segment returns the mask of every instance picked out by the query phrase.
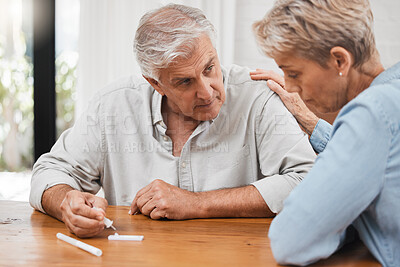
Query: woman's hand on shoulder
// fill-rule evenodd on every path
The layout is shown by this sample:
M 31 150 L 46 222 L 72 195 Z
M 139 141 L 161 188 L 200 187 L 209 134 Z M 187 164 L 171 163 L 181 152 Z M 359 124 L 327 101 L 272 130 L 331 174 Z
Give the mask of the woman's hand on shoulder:
M 311 112 L 300 97 L 298 93 L 291 93 L 285 90 L 285 82 L 283 77 L 277 73 L 271 70 L 256 69 L 256 71 L 250 72 L 250 75 L 253 80 L 266 80 L 269 88 L 276 93 L 277 93 L 286 107 L 293 115 L 305 131 L 310 135 L 319 119 L 312 111 Z

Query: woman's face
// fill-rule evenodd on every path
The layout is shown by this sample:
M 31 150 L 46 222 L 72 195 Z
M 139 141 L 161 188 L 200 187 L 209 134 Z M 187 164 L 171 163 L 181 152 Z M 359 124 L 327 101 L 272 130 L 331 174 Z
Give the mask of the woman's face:
M 340 76 L 333 63 L 328 60 L 326 69 L 316 62 L 292 55 L 281 56 L 275 57 L 275 61 L 284 73 L 285 83 L 285 87 L 288 92 L 297 92 L 306 104 L 307 105 L 312 107 L 317 111 L 321 113 L 328 113 L 337 111 L 347 103 L 347 92 L 344 78 Z

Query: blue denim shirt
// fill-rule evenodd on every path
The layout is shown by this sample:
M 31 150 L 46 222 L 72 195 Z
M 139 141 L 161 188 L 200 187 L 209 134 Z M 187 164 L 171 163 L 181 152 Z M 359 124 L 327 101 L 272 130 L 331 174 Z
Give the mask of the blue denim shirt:
M 310 139 L 315 150 L 320 153 L 314 166 L 301 184 L 295 188 L 285 201 L 283 210 L 272 222 L 269 232 L 273 254 L 280 264 L 306 265 L 328 257 L 340 247 L 345 237 L 346 230 L 351 223 L 357 230 L 361 239 L 380 263 L 384 266 L 400 267 L 400 63 L 380 74 L 367 89 L 346 105 L 341 111 L 332 126 L 320 119 Z

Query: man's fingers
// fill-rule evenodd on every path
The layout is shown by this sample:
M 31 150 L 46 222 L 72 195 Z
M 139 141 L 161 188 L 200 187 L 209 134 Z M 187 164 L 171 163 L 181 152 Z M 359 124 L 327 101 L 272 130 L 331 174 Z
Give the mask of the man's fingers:
M 93 236 L 101 232 L 104 228 L 104 223 L 93 220 L 88 219 L 80 216 L 75 216 L 71 217 L 67 217 L 65 223 L 65 224 L 70 231 L 80 237 L 86 237 Z
M 103 209 L 94 209 L 85 204 L 77 203 L 74 202 L 70 203 L 70 208 L 73 214 L 82 216 L 88 218 L 96 220 L 101 221 L 104 219 L 105 213 Z
M 150 190 L 152 186 L 152 183 L 149 184 L 138 191 L 136 195 L 137 198 L 141 196 Z
M 136 199 L 134 199 L 131 204 L 130 210 L 129 210 L 128 214 L 131 215 L 135 215 L 138 211 L 138 209 L 136 203 Z
M 139 208 L 137 202 L 140 197 L 144 194 L 146 193 L 151 189 L 152 185 L 151 182 L 150 184 L 144 187 L 138 191 L 136 195 L 131 204 L 131 208 L 129 212 L 130 215 L 132 215 L 136 214 L 139 210 Z
M 93 236 L 101 232 L 104 228 L 104 224 L 103 220 L 105 215 L 105 210 L 108 204 L 106 200 L 95 196 L 89 193 L 85 193 L 74 190 L 67 193 L 61 204 L 60 208 L 62 212 L 62 218 L 68 230 L 80 237 L 88 237 Z M 92 207 L 98 208 L 96 210 Z
M 104 223 L 105 222 L 87 218 L 79 215 L 74 214 L 70 208 L 71 207 L 66 207 L 68 208 L 64 209 L 63 220 L 65 224 L 69 231 L 75 234 L 80 237 L 86 237 L 93 236 L 101 232 L 104 228 Z
M 140 209 L 141 213 L 143 214 L 151 217 L 150 215 L 152 212 L 157 206 L 157 201 L 153 200 L 155 199 L 151 199 L 145 203 Z
M 94 228 L 104 226 L 104 222 L 103 222 L 104 217 L 103 215 L 103 211 L 97 211 L 102 215 L 103 219 L 99 220 L 98 220 L 95 215 L 95 218 L 90 218 L 74 212 L 74 211 L 71 207 L 67 207 L 64 211 L 64 214 L 67 220 L 73 225 L 77 227 L 84 228 Z M 92 210 L 91 208 L 88 209 Z M 94 208 L 93 211 L 95 211 Z
M 76 227 L 72 225 L 68 225 L 66 224 L 67 229 L 72 233 L 81 238 L 93 237 L 100 233 L 104 230 L 104 227 L 100 228 L 83 229 L 83 228 Z
M 70 209 L 73 214 L 80 215 L 88 218 L 95 219 L 100 221 L 104 220 L 105 212 L 103 208 L 105 206 L 103 205 L 102 209 L 93 209 L 93 203 L 95 203 L 97 198 L 101 202 L 106 202 L 106 199 L 102 200 L 99 198 L 89 193 L 85 193 L 73 190 L 67 193 L 61 205 L 61 210 L 65 209 L 66 210 Z
M 152 219 L 157 220 L 162 218 L 166 218 L 165 212 L 163 211 L 162 211 L 156 207 L 150 212 L 149 217 Z
M 136 204 L 139 210 L 143 213 L 143 208 L 147 203 L 153 199 L 154 193 L 151 191 L 149 191 L 138 198 Z

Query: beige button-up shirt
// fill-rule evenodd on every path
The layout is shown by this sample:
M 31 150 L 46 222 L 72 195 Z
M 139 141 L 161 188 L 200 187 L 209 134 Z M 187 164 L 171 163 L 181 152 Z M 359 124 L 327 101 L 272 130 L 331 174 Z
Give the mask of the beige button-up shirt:
M 294 118 L 287 110 L 277 95 L 267 87 L 265 81 L 254 81 L 250 79 L 249 69 L 234 65 L 223 71 L 226 99 L 217 117 L 213 120 L 200 123 L 183 147 L 180 158 L 172 155 L 172 140 L 167 135 L 161 112 L 162 97 L 143 78 L 132 77 L 113 83 L 97 94 L 89 104 L 85 113 L 78 119 L 73 127 L 62 134 L 50 152 L 41 156 L 34 165 L 31 186 L 30 202 L 33 207 L 44 212 L 41 203 L 41 198 L 44 191 L 52 186 L 59 184 L 67 184 L 78 190 L 95 193 L 102 187 L 109 205 L 130 205 L 137 192 L 155 179 L 161 179 L 171 184 L 190 191 L 204 191 L 243 186 L 252 184 L 258 189 L 271 211 L 278 212 L 282 209 L 283 201 L 294 187 L 299 183 L 311 168 L 316 156 L 306 136 L 300 129 Z

